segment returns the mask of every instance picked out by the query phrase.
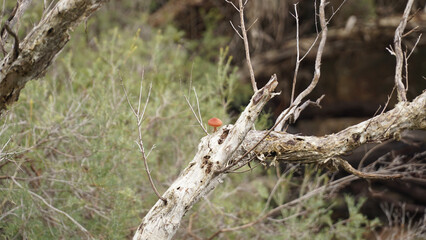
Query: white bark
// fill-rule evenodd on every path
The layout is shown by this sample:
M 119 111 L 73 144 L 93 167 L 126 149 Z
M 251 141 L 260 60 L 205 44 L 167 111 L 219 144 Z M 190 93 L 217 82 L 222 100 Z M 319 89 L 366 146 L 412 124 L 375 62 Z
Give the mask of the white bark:
M 278 84 L 275 75 L 264 87 L 256 92 L 252 98 L 249 104 L 234 125 L 226 125 L 218 131 L 201 139 L 198 151 L 193 159 L 187 167 L 163 195 L 167 202 L 165 203 L 159 199 L 144 218 L 142 223 L 138 228 L 134 236 L 133 240 L 150 239 L 171 239 L 179 227 L 182 218 L 187 211 L 202 197 L 206 195 L 211 191 L 222 181 L 223 173 L 217 173 L 227 166 L 229 160 L 245 138 L 267 101 L 275 95 L 273 91 Z

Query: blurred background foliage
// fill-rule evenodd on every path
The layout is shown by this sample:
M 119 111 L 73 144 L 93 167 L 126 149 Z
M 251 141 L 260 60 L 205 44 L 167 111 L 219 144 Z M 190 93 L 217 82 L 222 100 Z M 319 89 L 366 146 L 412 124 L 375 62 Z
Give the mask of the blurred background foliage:
M 21 94 L 20 99 L 0 120 L 0 239 L 83 239 L 91 237 L 98 239 L 131 239 L 140 221 L 157 199 L 149 185 L 139 150 L 135 142 L 137 135 L 136 123 L 124 95 L 123 87 L 127 89 L 131 103 L 137 104 L 140 85 L 144 91 L 142 102 L 148 101 L 146 117 L 143 123 L 143 138 L 146 149 L 152 149 L 147 160 L 160 193 L 166 190 L 194 155 L 203 133 L 185 100 L 185 95 L 196 111 L 200 110 L 204 123 L 211 117 L 220 117 L 225 124 L 232 123 L 248 101 L 250 94 L 250 85 L 241 80 L 238 67 L 243 60 L 234 47 L 232 27 L 223 27 L 228 17 L 222 13 L 234 9 L 209 1 L 205 6 L 196 4 L 195 20 L 183 28 L 182 21 L 172 21 L 156 24 L 152 16 L 168 3 L 177 1 L 141 1 L 117 0 L 110 2 L 72 33 L 72 38 L 43 79 L 29 82 Z M 206 239 L 222 228 L 237 226 L 255 220 L 263 213 L 328 183 L 329 176 L 312 167 L 279 166 L 278 170 L 259 166 L 243 174 L 230 174 L 218 188 L 189 211 L 176 235 L 175 239 L 191 239 L 195 235 Z M 385 223 L 374 217 L 367 217 L 359 211 L 366 200 L 349 195 L 328 197 L 319 194 L 284 210 L 279 215 L 246 229 L 222 234 L 218 238 L 233 239 L 364 239 Z M 19 35 L 23 37 L 39 20 L 45 7 L 42 1 L 34 1 L 33 7 L 29 9 L 20 22 Z M 274 112 L 268 110 L 259 118 L 256 128 L 263 129 L 271 125 Z M 3 20 L 16 3 L 8 0 L 5 5 Z M 363 8 L 374 8 L 372 1 L 365 0 L 368 4 L 357 10 L 364 12 Z M 374 17 L 374 10 L 368 9 L 368 18 Z M 85 233 L 73 220 L 82 225 L 90 234 Z M 151 83 L 153 88 L 147 101 L 148 94 Z M 334 210 L 343 208 L 338 215 Z

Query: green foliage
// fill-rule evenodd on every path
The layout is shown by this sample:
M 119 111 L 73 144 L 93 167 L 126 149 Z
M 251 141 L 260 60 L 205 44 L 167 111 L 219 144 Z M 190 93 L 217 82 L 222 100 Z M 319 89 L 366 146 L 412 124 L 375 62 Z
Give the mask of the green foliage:
M 147 108 L 146 117 L 142 125 L 144 142 L 148 150 L 155 145 L 148 159 L 155 181 L 162 192 L 192 157 L 199 140 L 204 134 L 183 97 L 187 96 L 196 111 L 195 91 L 199 99 L 200 111 L 204 121 L 214 116 L 222 118 L 225 123 L 230 123 L 226 113 L 236 81 L 235 71 L 230 65 L 230 60 L 225 49 L 220 50 L 218 63 L 192 57 L 188 50 L 178 40 L 182 37 L 182 33 L 172 28 L 148 34 L 115 28 L 87 41 L 89 33 L 81 26 L 43 80 L 29 82 L 21 94 L 20 99 L 2 120 L 1 146 L 6 145 L 4 151 L 11 154 L 2 156 L 2 161 L 9 161 L 1 170 L 0 175 L 13 176 L 16 182 L 10 179 L 1 180 L 1 190 L 0 213 L 13 212 L 0 222 L 0 238 L 64 239 L 79 239 L 87 237 L 83 231 L 66 216 L 48 206 L 30 192 L 40 196 L 57 209 L 66 213 L 85 228 L 97 239 L 122 239 L 128 237 L 139 223 L 143 215 L 157 200 L 149 185 L 137 145 L 136 123 L 124 95 L 123 86 L 127 89 L 132 105 L 137 103 L 140 83 L 143 88 L 143 102 L 147 101 L 149 84 L 153 85 Z

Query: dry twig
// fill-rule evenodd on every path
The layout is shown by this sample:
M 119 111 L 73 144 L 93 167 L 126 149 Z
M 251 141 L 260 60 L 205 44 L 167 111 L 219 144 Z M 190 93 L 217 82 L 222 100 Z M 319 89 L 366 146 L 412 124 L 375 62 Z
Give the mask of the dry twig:
M 247 64 L 249 70 L 251 83 L 252 85 L 253 91 L 256 92 L 258 91 L 257 85 L 255 79 L 254 71 L 252 66 L 249 47 L 247 32 L 248 31 L 245 26 L 244 13 L 244 7 L 247 3 L 247 1 L 243 2 L 242 0 L 239 0 L 239 8 L 232 3 L 232 2 L 228 0 L 224 0 L 230 4 L 239 12 L 240 19 L 240 23 L 241 35 L 230 21 L 231 25 L 240 37 L 241 38 L 243 39 L 246 58 Z
M 154 147 L 153 145 L 150 151 L 146 155 L 145 149 L 143 143 L 141 126 L 143 121 L 151 93 L 152 87 L 152 82 L 149 87 L 148 94 L 144 107 L 142 111 L 140 111 L 142 96 L 143 72 L 142 74 L 142 78 L 141 79 L 137 111 L 135 109 L 131 103 L 126 89 L 123 83 L 123 80 L 121 79 L 122 86 L 128 103 L 136 119 L 137 123 L 138 133 L 138 137 L 137 144 L 141 153 L 142 158 L 147 175 L 151 186 L 154 192 L 157 196 L 160 199 L 165 203 L 163 204 L 167 204 L 167 200 L 161 196 L 156 187 L 152 178 L 147 161 L 147 157 L 148 157 L 150 152 L 155 148 L 155 144 Z

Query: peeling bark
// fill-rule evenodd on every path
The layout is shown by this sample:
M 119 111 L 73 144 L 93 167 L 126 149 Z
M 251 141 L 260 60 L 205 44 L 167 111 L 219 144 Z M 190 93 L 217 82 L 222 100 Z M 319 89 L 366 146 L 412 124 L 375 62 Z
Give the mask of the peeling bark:
M 70 38 L 69 32 L 81 22 L 88 18 L 94 12 L 100 8 L 108 0 L 61 0 L 44 16 L 40 22 L 25 38 L 19 45 L 19 55 L 15 60 L 11 51 L 0 63 L 0 114 L 6 109 L 8 105 L 18 100 L 20 92 L 28 81 L 37 78 L 42 77 L 57 55 L 63 48 Z

